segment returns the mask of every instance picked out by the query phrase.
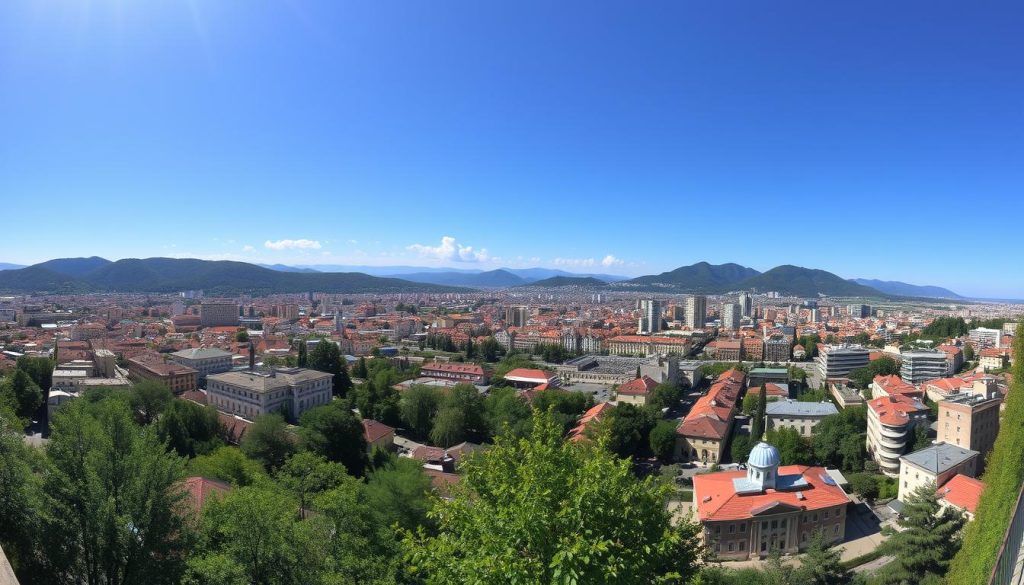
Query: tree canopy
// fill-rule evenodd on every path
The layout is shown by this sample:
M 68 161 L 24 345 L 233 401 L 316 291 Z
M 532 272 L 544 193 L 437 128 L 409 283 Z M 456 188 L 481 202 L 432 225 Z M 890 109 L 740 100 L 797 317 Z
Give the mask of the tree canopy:
M 489 584 L 494 583 L 627 583 L 680 582 L 693 575 L 698 554 L 695 525 L 685 522 L 673 527 L 665 506 L 667 490 L 650 479 L 640 482 L 633 476 L 628 461 L 615 459 L 602 445 L 583 446 L 563 440 L 563 430 L 549 413 L 535 413 L 529 437 L 499 436 L 493 447 L 465 463 L 463 480 L 456 488 L 452 502 L 438 501 L 430 516 L 437 522 L 437 535 L 409 534 L 406 539 L 411 573 L 429 583 Z

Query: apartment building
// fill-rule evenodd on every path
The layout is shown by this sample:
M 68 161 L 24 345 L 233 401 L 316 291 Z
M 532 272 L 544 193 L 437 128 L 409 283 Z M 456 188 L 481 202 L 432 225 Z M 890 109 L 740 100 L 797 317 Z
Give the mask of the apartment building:
M 150 380 L 158 382 L 165 386 L 172 392 L 177 394 L 196 389 L 198 372 L 192 368 L 167 359 L 161 354 L 145 352 L 128 359 L 128 366 L 129 378 L 135 381 Z
M 869 361 L 869 351 L 862 346 L 854 344 L 843 344 L 841 345 L 819 345 L 819 354 L 815 359 L 820 377 L 824 380 L 830 380 L 846 377 L 853 370 L 866 366 Z
M 939 402 L 937 440 L 953 445 L 965 447 L 978 452 L 984 457 L 994 445 L 1000 424 L 1000 406 L 1002 401 L 997 394 L 989 396 L 970 393 L 965 393 L 952 396 L 945 400 Z
M 971 341 L 975 344 L 978 349 L 995 348 L 1001 347 L 1002 331 L 998 329 L 982 328 L 969 329 L 968 335 Z
M 703 328 L 706 316 L 707 304 L 706 296 L 700 295 L 692 295 L 685 298 L 685 325 L 692 329 L 696 329 Z
M 918 399 L 900 395 L 894 395 L 877 398 L 867 401 L 867 419 L 866 450 L 879 465 L 881 471 L 887 475 L 894 477 L 899 473 L 901 457 L 913 443 L 915 437 L 914 428 L 918 425 L 928 425 L 929 408 Z
M 727 303 L 722 305 L 721 325 L 725 329 L 732 330 L 736 330 L 740 328 L 742 313 L 740 305 L 736 303 Z
M 237 302 L 229 301 L 214 301 L 203 301 L 200 306 L 200 319 L 202 327 L 230 326 L 238 325 L 240 316 L 240 307 Z
M 936 350 L 915 350 L 901 353 L 901 364 L 900 377 L 908 383 L 915 385 L 931 380 L 937 379 L 948 375 L 947 353 Z
M 764 360 L 768 362 L 788 362 L 790 359 L 792 344 L 791 339 L 784 337 L 772 337 L 765 340 L 764 345 Z

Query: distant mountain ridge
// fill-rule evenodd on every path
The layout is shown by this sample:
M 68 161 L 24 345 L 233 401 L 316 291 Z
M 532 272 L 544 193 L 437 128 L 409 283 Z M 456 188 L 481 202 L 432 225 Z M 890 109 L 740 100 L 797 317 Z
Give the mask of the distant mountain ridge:
M 700 292 L 715 293 L 730 290 L 732 286 L 761 274 L 757 270 L 732 263 L 713 265 L 706 262 L 699 262 L 692 265 L 679 267 L 673 270 L 656 275 L 643 276 L 626 281 L 624 285 L 669 288 L 684 288 L 688 292 Z
M 481 288 L 504 288 L 518 286 L 526 283 L 524 279 L 504 269 L 495 270 L 477 273 L 449 272 L 425 272 L 404 274 L 392 277 L 420 283 Z
M 733 263 L 713 265 L 703 261 L 656 275 L 643 276 L 621 283 L 612 284 L 613 288 L 654 291 L 718 294 L 739 290 L 776 291 L 785 295 L 812 297 L 820 295 L 843 296 L 886 297 L 887 293 L 849 281 L 827 271 L 788 265 L 779 266 L 763 273 L 751 268 Z
M 590 287 L 604 287 L 608 285 L 605 281 L 592 277 L 553 276 L 549 278 L 520 285 L 521 286 L 556 288 L 571 286 Z
M 963 299 L 964 297 L 948 289 L 941 287 L 929 285 L 915 285 L 897 281 L 887 281 L 872 279 L 855 278 L 850 280 L 858 284 L 871 287 L 886 293 L 894 295 L 916 297 L 950 299 Z
M 210 294 L 262 294 L 316 292 L 339 293 L 446 292 L 468 291 L 464 288 L 417 283 L 399 279 L 377 277 L 359 273 L 283 272 L 241 262 L 162 258 L 124 259 L 113 262 L 94 257 L 90 258 L 57 259 L 20 269 L 0 271 L 0 291 L 15 292 L 46 292 L 69 293 L 112 292 L 164 293 L 200 289 Z

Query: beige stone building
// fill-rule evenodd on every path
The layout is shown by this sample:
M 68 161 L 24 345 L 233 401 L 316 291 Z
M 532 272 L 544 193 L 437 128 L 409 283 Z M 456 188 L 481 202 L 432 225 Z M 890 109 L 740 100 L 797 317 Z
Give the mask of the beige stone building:
M 957 474 L 962 474 L 968 477 L 976 477 L 980 458 L 980 454 L 976 451 L 944 443 L 938 443 L 900 457 L 900 469 L 898 477 L 898 501 L 903 502 L 919 488 L 930 483 L 939 489 Z
M 937 440 L 943 442 L 968 448 L 980 452 L 983 458 L 993 446 L 999 430 L 1001 401 L 997 395 L 989 397 L 972 393 L 955 395 L 946 400 L 939 402 Z
M 251 420 L 257 416 L 281 411 L 292 421 L 298 420 L 302 413 L 311 408 L 328 404 L 332 398 L 332 374 L 304 368 L 271 369 L 265 370 L 242 370 L 209 375 L 207 386 L 208 402 L 222 412 L 238 415 Z
M 790 400 L 785 400 L 768 403 L 766 409 L 766 430 L 777 430 L 783 428 L 791 428 L 797 430 L 804 438 L 813 436 L 815 426 L 824 418 L 838 413 L 838 409 L 830 402 L 802 402 Z

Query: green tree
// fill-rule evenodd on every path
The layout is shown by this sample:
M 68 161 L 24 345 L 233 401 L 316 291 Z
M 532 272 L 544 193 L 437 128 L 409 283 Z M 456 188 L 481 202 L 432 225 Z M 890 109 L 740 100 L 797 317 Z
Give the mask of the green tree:
M 185 400 L 174 400 L 155 423 L 160 440 L 165 442 L 181 456 L 190 458 L 200 454 L 209 453 L 222 444 L 219 438 L 220 426 L 216 409 L 211 406 L 204 406 Z
M 919 424 L 914 426 L 914 441 L 912 446 L 908 449 L 908 453 L 928 447 L 932 444 L 932 440 L 930 436 L 928 425 L 924 424 Z
M 54 369 L 54 362 L 48 358 L 25 356 L 19 356 L 16 362 L 16 369 L 26 372 L 38 388 L 48 391 L 52 386 L 52 373 Z
M 30 574 L 41 574 L 42 567 L 37 566 L 39 537 L 41 533 L 40 518 L 41 505 L 39 500 L 41 496 L 40 476 L 33 471 L 32 453 L 21 438 L 21 425 L 11 413 L 0 413 L 0 520 L 0 544 L 22 582 L 28 584 Z
M 253 423 L 243 436 L 240 446 L 242 451 L 246 456 L 259 462 L 268 470 L 273 471 L 280 467 L 291 454 L 296 451 L 295 440 L 288 430 L 284 419 L 280 414 L 273 413 L 257 416 Z
M 652 392 L 648 403 L 651 407 L 659 410 L 663 408 L 668 408 L 677 405 L 683 396 L 682 388 L 676 384 L 665 382 L 656 386 Z
M 308 451 L 297 453 L 291 456 L 277 472 L 274 479 L 297 500 L 297 516 L 302 519 L 306 518 L 307 507 L 315 495 L 336 487 L 341 484 L 346 476 L 346 471 L 343 465 L 330 462 L 325 458 L 317 454 Z
M 322 515 L 317 518 L 327 525 L 331 537 L 327 544 L 329 548 L 330 574 L 322 581 L 330 584 L 393 585 L 398 582 L 402 571 L 400 543 L 395 537 L 389 516 L 379 514 L 384 511 L 376 508 L 373 500 L 368 497 L 367 490 L 359 480 L 347 476 L 339 486 L 318 496 L 316 500 L 316 509 Z
M 757 407 L 753 418 L 751 422 L 751 429 L 750 434 L 752 443 L 756 444 L 763 438 L 765 421 L 767 400 L 767 393 L 766 384 L 762 383 L 758 397 Z
M 965 344 L 962 351 L 963 353 L 963 358 L 965 362 L 973 362 L 975 358 L 975 352 L 973 347 L 969 344 Z
M 807 440 L 802 437 L 799 431 L 791 427 L 783 427 L 778 429 L 767 431 L 765 440 L 776 447 L 780 454 L 780 461 L 781 465 L 809 464 L 813 463 L 813 452 Z
M 553 418 L 558 422 L 565 432 L 574 426 L 581 415 L 594 405 L 592 396 L 586 393 L 576 392 L 554 389 L 550 389 L 534 394 L 532 406 L 534 410 L 544 412 L 551 410 Z
M 489 436 L 493 437 L 507 429 L 512 433 L 518 436 L 523 436 L 528 432 L 531 416 L 531 410 L 529 404 L 521 397 L 515 389 L 506 387 L 493 388 L 484 400 L 484 420 Z
M 655 424 L 655 420 L 649 411 L 629 403 L 621 403 L 611 412 L 610 421 L 610 434 L 608 440 L 608 447 L 615 453 L 622 457 L 628 457 L 636 454 L 639 449 L 647 445 L 649 441 L 649 435 Z
M 465 353 L 467 360 L 472 359 L 475 355 L 475 349 L 472 338 L 471 336 L 467 338 Z
M 432 503 L 430 478 L 423 472 L 423 468 L 419 461 L 391 456 L 386 464 L 376 469 L 370 474 L 366 486 L 366 497 L 370 507 L 378 513 L 386 526 L 396 525 L 408 530 L 414 530 L 421 526 L 428 526 L 427 514 Z
M 815 426 L 815 432 L 811 444 L 815 459 L 822 464 L 839 468 L 845 471 L 862 471 L 866 453 L 865 447 L 866 435 L 866 408 L 860 407 L 843 409 L 839 413 L 825 417 Z
M 259 482 L 266 477 L 263 466 L 258 461 L 248 458 L 237 448 L 222 446 L 207 455 L 200 455 L 189 461 L 188 466 L 188 473 L 193 476 L 198 476 L 225 481 L 237 487 L 242 487 Z
M 503 348 L 501 346 L 493 336 L 490 336 L 482 342 L 481 341 L 479 353 L 486 362 L 493 363 L 498 360 Z
M 145 380 L 135 384 L 132 388 L 129 396 L 132 409 L 140 423 L 147 425 L 155 421 L 174 400 L 173 394 L 161 383 L 150 380 Z
M 909 585 L 940 577 L 945 574 L 950 561 L 960 548 L 961 529 L 966 521 L 957 509 L 941 507 L 937 500 L 934 483 L 929 483 L 915 490 L 904 503 L 903 511 L 897 522 L 901 530 L 886 529 L 890 537 L 877 548 L 881 554 L 893 556 L 893 560 L 878 571 L 879 582 L 889 585 Z
M 293 501 L 274 488 L 250 486 L 233 490 L 222 499 L 209 502 L 202 515 L 200 547 L 188 561 L 188 571 L 184 583 L 192 585 L 243 585 L 253 583 L 269 585 L 298 585 L 323 582 L 328 561 L 329 525 L 317 520 L 298 520 Z
M 430 437 L 431 441 L 436 445 L 445 448 L 450 447 L 463 441 L 467 438 L 465 430 L 466 425 L 464 412 L 457 408 L 453 407 L 442 407 L 437 413 L 433 421 Z
M 308 367 L 308 348 L 307 344 L 305 340 L 299 340 L 298 347 L 297 366 L 303 368 Z
M 94 405 L 78 399 L 61 409 L 55 418 L 47 452 L 50 463 L 44 486 L 47 533 L 60 536 L 47 553 L 51 575 L 62 580 L 91 583 L 178 583 L 182 569 L 182 559 L 188 548 L 190 532 L 181 515 L 184 495 L 178 483 L 183 477 L 184 463 L 178 456 L 165 450 L 152 428 L 138 428 L 123 400 L 107 400 Z
M 235 341 L 241 343 L 246 343 L 250 341 L 249 332 L 245 329 L 241 329 L 236 332 L 235 337 Z
M 361 420 L 339 402 L 328 405 L 314 408 L 307 411 L 302 415 L 299 431 L 300 444 L 302 448 L 324 456 L 327 460 L 342 464 L 353 476 L 362 476 L 367 458 L 367 445 Z
M 406 426 L 412 433 L 414 437 L 422 439 L 429 437 L 432 427 L 432 423 L 441 402 L 441 397 L 438 391 L 432 387 L 423 385 L 413 385 L 403 393 L 399 402 L 400 415 Z
M 666 463 L 671 462 L 674 456 L 677 437 L 675 421 L 664 420 L 660 420 L 649 433 L 649 445 L 652 452 L 661 462 Z
M 8 402 L 14 409 L 15 413 L 23 422 L 32 418 L 44 401 L 43 391 L 24 370 L 17 368 L 11 374 L 8 380 L 4 380 L 0 386 L 0 392 L 8 395 Z
M 752 392 L 748 392 L 744 397 L 741 404 L 742 404 L 741 409 L 743 413 L 752 418 L 753 418 L 757 411 L 759 398 L 759 394 Z
M 642 583 L 680 581 L 694 574 L 698 557 L 697 528 L 686 520 L 674 527 L 665 505 L 669 488 L 650 479 L 640 482 L 632 473 L 629 460 L 618 460 L 608 452 L 601 437 L 592 448 L 564 441 L 562 427 L 548 414 L 536 413 L 529 438 L 498 437 L 493 447 L 465 462 L 463 481 L 456 487 L 452 502 L 438 501 L 431 516 L 438 524 L 438 535 L 410 534 L 406 539 L 411 573 L 428 584 L 455 583 Z
M 746 435 L 738 435 L 733 437 L 730 452 L 732 461 L 736 463 L 746 462 L 753 447 L 750 437 Z
M 841 564 L 839 550 L 832 548 L 823 532 L 818 531 L 813 536 L 807 550 L 801 557 L 801 564 L 793 573 L 791 582 L 803 585 L 846 585 L 853 582 L 853 574 Z
M 369 376 L 367 364 L 365 357 L 360 357 L 358 361 L 354 367 L 353 375 L 358 378 L 365 379 Z
M 333 395 L 338 396 L 345 396 L 352 388 L 352 382 L 348 375 L 347 368 L 344 364 L 338 344 L 326 339 L 321 339 L 309 355 L 308 360 L 308 367 L 312 369 L 333 375 Z

